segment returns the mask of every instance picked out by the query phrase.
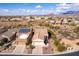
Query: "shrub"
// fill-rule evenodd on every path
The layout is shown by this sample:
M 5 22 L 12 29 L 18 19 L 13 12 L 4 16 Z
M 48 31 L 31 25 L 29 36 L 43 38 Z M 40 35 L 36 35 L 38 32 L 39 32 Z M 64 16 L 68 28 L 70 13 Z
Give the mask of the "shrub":
M 54 44 L 57 48 L 57 50 L 61 52 L 62 51 L 66 50 L 66 48 L 63 44 L 62 45 L 58 39 L 57 41 L 57 38 L 54 32 L 50 30 L 47 31 L 51 33 L 52 40 L 53 39 L 54 40 Z
M 49 30 L 48 31 L 51 35 L 52 40 L 53 39 L 57 39 L 55 33 L 53 31 Z
M 62 45 L 65 45 L 64 41 L 63 43 L 62 41 Z
M 79 26 L 77 26 L 74 28 L 74 32 L 79 36 Z
M 55 46 L 58 46 L 60 44 L 59 41 L 55 40 L 54 41 Z
M 43 25 L 50 28 L 54 27 L 50 24 L 45 24 Z
M 3 46 L 4 44 L 4 42 L 0 42 L 0 46 Z
M 49 17 L 48 20 L 52 20 L 52 17 Z
M 61 52 L 66 50 L 66 47 L 63 45 L 59 44 L 57 47 L 57 50 Z
M 30 48 L 33 49 L 35 48 L 35 46 L 31 44 L 30 43 Z
M 75 43 L 79 46 L 79 42 Z

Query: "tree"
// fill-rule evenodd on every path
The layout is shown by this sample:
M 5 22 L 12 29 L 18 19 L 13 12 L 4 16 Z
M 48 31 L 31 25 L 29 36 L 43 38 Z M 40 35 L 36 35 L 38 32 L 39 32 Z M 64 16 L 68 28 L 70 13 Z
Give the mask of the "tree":
M 47 18 L 50 20 L 52 20 L 52 17 Z
M 34 19 L 33 16 L 30 16 L 30 19 Z

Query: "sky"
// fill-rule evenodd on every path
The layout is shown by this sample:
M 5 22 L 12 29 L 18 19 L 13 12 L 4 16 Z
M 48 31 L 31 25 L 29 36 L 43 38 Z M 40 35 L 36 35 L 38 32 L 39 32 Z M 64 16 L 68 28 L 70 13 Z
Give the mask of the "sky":
M 0 3 L 0 16 L 4 16 L 8 15 L 11 16 L 16 15 L 14 16 L 19 15 L 40 15 L 53 14 L 58 14 L 69 11 L 79 11 L 79 4 L 77 3 Z

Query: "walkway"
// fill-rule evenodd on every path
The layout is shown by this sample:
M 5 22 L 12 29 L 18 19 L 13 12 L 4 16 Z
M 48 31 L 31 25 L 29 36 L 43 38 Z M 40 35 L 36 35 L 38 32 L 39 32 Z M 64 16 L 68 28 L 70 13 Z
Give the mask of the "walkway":
M 37 46 L 33 49 L 32 54 L 36 55 L 40 55 L 43 54 L 43 47 L 41 46 Z
M 23 54 L 23 53 L 25 49 L 26 45 L 17 45 L 14 51 L 13 50 L 13 54 Z

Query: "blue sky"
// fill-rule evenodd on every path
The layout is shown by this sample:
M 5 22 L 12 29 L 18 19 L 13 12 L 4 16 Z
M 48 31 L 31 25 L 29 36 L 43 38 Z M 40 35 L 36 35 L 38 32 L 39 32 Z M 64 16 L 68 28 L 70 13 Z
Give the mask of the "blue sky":
M 79 4 L 77 3 L 0 3 L 0 15 L 3 15 L 1 16 L 6 15 L 33 15 L 37 14 L 38 15 L 51 14 L 57 14 L 68 11 L 78 11 L 79 9 Z
M 28 8 L 33 9 L 31 8 L 35 9 L 35 7 L 39 5 L 45 7 L 46 8 L 50 7 L 54 6 L 52 7 L 56 6 L 56 3 L 0 3 L 0 8 L 4 8 L 11 9 L 23 8 L 27 9 Z

